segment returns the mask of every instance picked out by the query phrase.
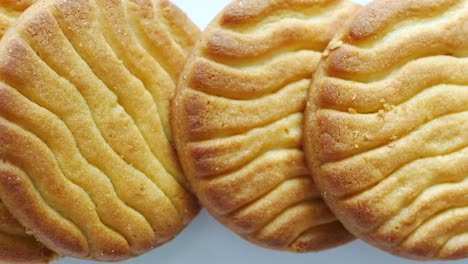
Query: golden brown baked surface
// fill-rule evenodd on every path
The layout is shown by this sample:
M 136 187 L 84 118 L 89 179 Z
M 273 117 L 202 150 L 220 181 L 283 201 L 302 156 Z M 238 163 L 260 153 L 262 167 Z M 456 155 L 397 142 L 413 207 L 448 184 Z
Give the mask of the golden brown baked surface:
M 195 216 L 199 209 L 196 199 L 189 193 L 171 144 L 171 131 L 169 125 L 169 106 L 175 90 L 175 82 L 188 54 L 200 32 L 181 11 L 165 0 L 49 0 L 38 3 L 26 11 L 0 42 L 0 197 L 12 214 L 45 245 L 62 255 L 99 260 L 122 260 L 145 252 L 172 239 Z
M 305 118 L 305 150 L 315 181 L 329 205 L 346 227 L 358 237 L 393 254 L 416 259 L 456 259 L 468 257 L 468 30 L 468 1 L 443 0 L 403 1 L 379 0 L 369 5 L 358 14 L 342 34 L 332 41 L 311 86 Z
M 1 202 L 0 205 L 0 263 L 48 263 L 57 257 L 55 253 L 46 248 L 40 243 L 35 240 L 31 235 L 27 234 L 25 229 L 11 214 Z
M 0 201 L 0 262 L 17 263 L 46 263 L 50 261 L 55 257 L 53 253 L 48 250 L 31 235 L 27 234 L 25 230 L 8 211 L 4 205 Z M 0 2 L 0 38 L 4 36 L 5 31 L 9 28 L 11 24 L 23 11 L 31 5 L 35 1 L 16 1 L 5 0 Z
M 301 252 L 316 251 L 337 246 L 352 240 L 352 236 L 343 228 L 321 199 L 309 175 L 302 150 L 302 115 L 305 105 L 305 94 L 313 73 L 324 49 L 340 25 L 358 6 L 348 1 L 290 0 L 284 1 L 255 0 L 233 1 L 207 28 L 187 64 L 179 84 L 173 106 L 172 125 L 176 144 L 184 170 L 202 204 L 220 221 L 243 237 L 259 245 L 275 249 Z
M 23 12 L 36 1 L 34 0 L 2 0 L 0 3 L 0 39 L 4 35 L 6 30 L 10 27 L 11 23 Z

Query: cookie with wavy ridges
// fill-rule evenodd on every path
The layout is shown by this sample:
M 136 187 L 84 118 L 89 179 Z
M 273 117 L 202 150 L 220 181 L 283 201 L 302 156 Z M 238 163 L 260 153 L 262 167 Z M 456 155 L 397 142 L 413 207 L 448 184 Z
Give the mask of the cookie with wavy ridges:
M 173 106 L 173 127 L 176 145 L 185 172 L 202 204 L 219 220 L 238 234 L 256 244 L 273 249 L 300 252 L 318 251 L 343 244 L 353 239 L 337 220 L 324 203 L 314 185 L 305 164 L 302 148 L 302 115 L 305 105 L 306 90 L 323 51 L 340 25 L 358 6 L 349 1 L 291 0 L 286 1 L 250 0 L 232 2 L 207 28 L 188 61 L 177 91 Z
M 0 200 L 0 262 L 17 263 L 46 263 L 55 258 L 55 254 L 47 249 L 32 236 L 26 233 L 26 231 L 8 211 Z M 9 28 L 12 22 L 35 1 L 2 1 L 0 4 L 0 38 L 4 36 L 5 31 Z
M 184 64 L 187 55 L 199 35 L 199 31 L 180 10 L 167 1 L 145 0 L 50 0 L 39 2 L 27 10 L 3 38 L 0 45 L 0 197 L 13 216 L 46 246 L 62 255 L 104 261 L 126 259 L 143 253 L 170 240 L 184 228 L 198 212 L 199 207 L 196 200 L 189 192 L 171 144 L 171 133 L 169 125 L 169 103 L 175 92 L 175 82 Z
M 395 1 L 379 0 L 372 3 L 359 13 L 339 36 L 329 45 L 328 54 L 320 65 L 310 90 L 305 120 L 305 148 L 309 163 L 314 172 L 314 178 L 326 201 L 346 227 L 356 236 L 382 249 L 399 256 L 417 259 L 458 259 L 468 257 L 468 43 L 468 1 L 454 0 Z

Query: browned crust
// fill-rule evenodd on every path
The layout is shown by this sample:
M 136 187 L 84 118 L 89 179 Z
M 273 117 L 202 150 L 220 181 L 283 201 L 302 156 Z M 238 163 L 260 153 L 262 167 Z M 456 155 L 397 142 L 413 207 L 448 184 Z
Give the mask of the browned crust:
M 176 146 L 185 172 L 194 190 L 202 203 L 214 217 L 244 238 L 254 243 L 268 248 L 298 252 L 318 251 L 338 246 L 352 240 L 352 236 L 336 220 L 319 196 L 306 168 L 301 148 L 302 112 L 304 108 L 305 91 L 323 50 L 344 19 L 358 8 L 349 1 L 290 1 L 251 0 L 247 1 L 232 1 L 207 28 L 187 64 L 180 80 L 173 106 L 172 124 Z
M 32 236 L 27 234 L 25 229 L 10 213 L 3 203 L 0 203 L 0 262 L 5 263 L 48 263 L 58 256 L 40 243 Z
M 417 0 L 399 1 L 386 0 L 384 1 L 374 1 L 366 6 L 366 11 L 361 13 L 353 22 L 349 30 L 349 39 L 353 41 L 358 41 L 372 38 L 389 31 L 389 27 L 398 23 L 402 20 L 408 17 L 416 18 L 425 18 L 435 16 L 447 10 L 459 1 L 457 0 L 441 0 L 421 1 Z
M 10 11 L 18 12 L 20 13 L 24 11 L 33 4 L 37 0 L 2 0 L 0 4 L 0 9 L 4 9 Z
M 49 250 L 35 239 L 32 235 L 27 234 L 25 229 L 11 214 L 1 201 L 0 204 L 0 262 L 17 263 L 47 263 L 57 257 L 56 254 Z M 5 0 L 0 3 L 0 38 L 2 38 L 4 34 L 14 20 L 35 1 L 21 1 Z
M 38 3 L 26 11 L 0 43 L 0 157 L 3 161 L 0 176 L 0 196 L 14 217 L 45 245 L 62 255 L 102 261 L 124 260 L 146 252 L 173 239 L 193 218 L 199 211 L 198 202 L 190 193 L 171 144 L 171 131 L 169 127 L 169 102 L 174 94 L 175 82 L 199 31 L 180 10 L 167 1 L 145 0 L 141 1 L 87 0 L 51 0 Z
M 329 46 L 311 85 L 305 119 L 305 151 L 314 179 L 326 201 L 342 222 L 353 234 L 371 244 L 393 254 L 413 259 L 459 259 L 468 257 L 466 232 L 468 227 L 467 196 L 468 154 L 467 149 L 468 99 L 467 88 L 468 64 L 466 59 L 468 48 L 468 1 L 393 1 L 379 0 L 372 3 L 357 14 Z
M 302 11 L 308 8 L 319 9 L 325 6 L 339 2 L 339 0 L 290 0 L 286 1 L 265 0 L 261 1 L 247 1 L 243 3 L 233 2 L 222 12 L 219 25 L 229 27 L 245 24 L 253 24 L 266 17 L 279 14 L 283 12 Z
M 51 262 L 57 258 L 56 254 L 46 248 L 40 243 L 31 237 L 19 237 L 1 233 L 0 236 L 0 258 L 2 263 L 38 263 L 47 263 Z
M 2 37 L 15 19 L 23 12 L 35 2 L 35 0 L 5 0 L 0 2 L 0 38 Z

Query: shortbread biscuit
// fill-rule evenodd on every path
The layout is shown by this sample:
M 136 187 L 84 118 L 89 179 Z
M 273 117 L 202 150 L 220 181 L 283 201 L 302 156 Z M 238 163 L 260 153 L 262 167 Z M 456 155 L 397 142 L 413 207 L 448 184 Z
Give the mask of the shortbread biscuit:
M 25 230 L 8 211 L 1 201 L 0 203 L 0 262 L 17 263 L 47 263 L 55 257 L 53 253 L 47 249 L 31 235 L 27 234 Z M 0 1 L 0 38 L 4 36 L 5 31 L 9 28 L 11 24 L 23 11 L 31 5 L 34 1 L 13 1 Z
M 303 0 L 272 1 L 267 0 L 238 0 L 230 4 L 207 28 L 188 63 L 179 83 L 173 107 L 173 128 L 176 145 L 185 172 L 202 204 L 220 221 L 243 237 L 259 245 L 274 249 L 301 252 L 316 251 L 337 246 L 353 239 L 341 225 L 323 202 L 313 183 L 305 164 L 302 148 L 302 115 L 305 105 L 305 95 L 312 75 L 324 49 L 341 24 L 358 6 L 349 1 Z
M 46 246 L 62 255 L 97 260 L 121 260 L 141 254 L 172 239 L 195 216 L 199 209 L 196 199 L 189 193 L 171 144 L 171 133 L 169 125 L 169 105 L 175 91 L 175 82 L 185 62 L 186 57 L 200 32 L 181 11 L 165 0 L 48 0 L 38 2 L 26 11 L 7 32 L 0 44 L 0 197 L 12 214 Z
M 332 41 L 311 86 L 305 120 L 305 150 L 314 178 L 326 201 L 338 217 L 353 234 L 378 247 L 396 255 L 418 259 L 456 259 L 468 257 L 468 30 L 468 0 L 415 0 L 405 1 L 379 0 L 372 3 L 356 16 L 342 34 Z

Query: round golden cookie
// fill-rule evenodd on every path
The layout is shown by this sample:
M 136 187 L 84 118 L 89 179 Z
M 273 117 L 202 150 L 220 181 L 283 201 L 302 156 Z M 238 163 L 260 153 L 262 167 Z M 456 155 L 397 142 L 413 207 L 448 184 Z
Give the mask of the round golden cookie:
M 191 220 L 199 210 L 196 199 L 189 193 L 171 144 L 171 131 L 169 125 L 169 105 L 175 91 L 175 82 L 184 64 L 187 55 L 199 35 L 199 31 L 182 12 L 165 0 L 47 0 L 38 2 L 26 11 L 4 37 L 0 44 L 0 198 L 16 219 L 46 246 L 62 255 L 104 261 L 126 259 L 143 253 L 174 238 Z
M 314 185 L 306 167 L 302 146 L 302 113 L 304 109 L 306 92 L 322 52 L 341 24 L 358 6 L 349 1 L 303 0 L 272 1 L 268 0 L 239 0 L 231 2 L 208 27 L 187 63 L 174 100 L 172 125 L 176 144 L 183 168 L 197 196 L 210 213 L 235 232 L 256 244 L 273 249 L 301 252 L 316 251 L 338 246 L 353 239 L 337 220 L 324 203 Z
M 46 263 L 55 258 L 54 253 L 47 249 L 31 235 L 27 234 L 25 230 L 8 211 L 4 205 L 0 201 L 0 262 L 17 263 Z M 0 38 L 1 38 L 14 20 L 27 8 L 34 2 L 33 0 L 27 1 L 5 1 L 0 1 Z
M 354 235 L 392 254 L 415 259 L 458 259 L 468 257 L 468 0 L 414 0 L 406 1 L 378 0 L 363 9 L 330 45 L 320 65 L 310 90 L 305 120 L 305 149 L 315 181 L 329 206 L 343 223 Z

